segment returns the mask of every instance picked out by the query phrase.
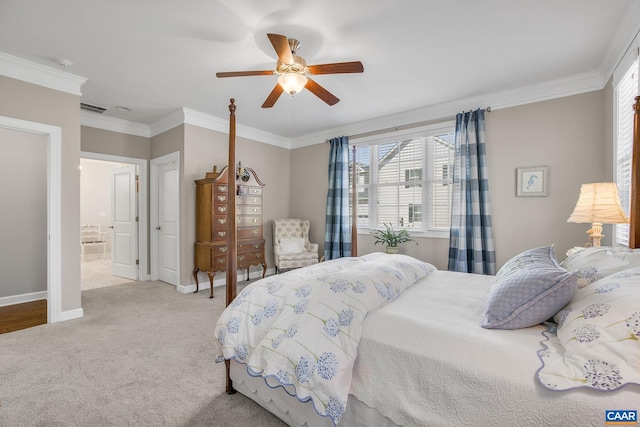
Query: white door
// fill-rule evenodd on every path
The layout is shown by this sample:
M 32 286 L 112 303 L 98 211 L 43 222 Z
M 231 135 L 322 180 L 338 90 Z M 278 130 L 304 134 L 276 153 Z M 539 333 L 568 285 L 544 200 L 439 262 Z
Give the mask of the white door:
M 178 182 L 178 170 L 176 160 L 159 165 L 158 171 L 158 224 L 157 228 L 158 234 L 158 280 L 163 281 L 176 286 L 178 285 L 178 250 L 179 246 L 178 235 L 178 207 L 179 203 Z
M 113 169 L 111 173 L 111 198 L 112 246 L 111 250 L 112 258 L 112 274 L 134 280 L 138 280 L 137 257 L 137 247 L 136 196 L 136 165 L 127 166 Z

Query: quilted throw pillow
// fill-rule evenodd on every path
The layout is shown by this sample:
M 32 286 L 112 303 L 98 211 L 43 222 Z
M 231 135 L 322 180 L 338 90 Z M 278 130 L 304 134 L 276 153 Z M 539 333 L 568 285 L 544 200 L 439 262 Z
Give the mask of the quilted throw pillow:
M 615 273 L 634 267 L 640 267 L 640 250 L 635 250 L 624 247 L 603 247 L 598 247 L 580 248 L 580 250 L 575 251 L 564 260 L 561 265 L 568 270 L 578 270 L 579 284 L 582 287 Z
M 543 333 L 547 339 L 542 342 L 544 348 L 538 352 L 542 365 L 537 374 L 537 378 L 543 386 L 553 390 L 563 390 L 586 387 L 604 391 L 617 389 L 627 384 L 640 384 L 640 268 L 636 267 L 606 277 L 579 290 L 569 305 L 557 314 L 554 318 L 558 324 L 556 333 L 553 329 Z
M 530 327 L 541 323 L 551 318 L 571 300 L 577 290 L 577 273 L 568 271 L 560 266 L 556 260 L 553 245 L 528 250 L 516 256 L 507 262 L 497 273 L 495 283 L 490 292 L 486 307 L 485 318 L 481 326 L 490 329 L 516 329 Z

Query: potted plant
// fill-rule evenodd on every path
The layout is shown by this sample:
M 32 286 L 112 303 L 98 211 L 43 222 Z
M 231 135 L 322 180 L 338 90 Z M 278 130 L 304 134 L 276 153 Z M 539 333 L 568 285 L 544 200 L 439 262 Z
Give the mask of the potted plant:
M 390 224 L 388 225 L 384 223 L 385 229 L 381 230 L 377 229 L 370 232 L 375 237 L 374 245 L 380 243 L 386 246 L 386 253 L 393 254 L 398 253 L 398 248 L 400 244 L 411 241 L 418 244 L 415 240 L 411 239 L 409 233 L 406 229 L 402 229 L 395 231 Z

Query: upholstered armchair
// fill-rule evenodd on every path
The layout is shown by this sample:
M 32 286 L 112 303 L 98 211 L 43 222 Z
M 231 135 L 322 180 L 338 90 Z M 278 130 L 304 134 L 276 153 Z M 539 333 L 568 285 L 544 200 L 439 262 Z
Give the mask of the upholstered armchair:
M 309 243 L 309 230 L 310 224 L 308 220 L 294 219 L 278 219 L 273 221 L 273 244 L 274 260 L 277 273 L 282 270 L 302 267 L 318 263 L 318 243 Z

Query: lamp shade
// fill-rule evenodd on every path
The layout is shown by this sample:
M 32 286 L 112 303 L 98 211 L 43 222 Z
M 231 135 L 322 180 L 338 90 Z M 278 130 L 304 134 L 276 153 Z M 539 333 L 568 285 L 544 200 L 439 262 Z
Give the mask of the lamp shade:
M 290 72 L 280 75 L 277 81 L 284 91 L 292 95 L 300 92 L 305 86 L 308 80 L 305 75 L 297 72 Z
M 629 219 L 621 207 L 616 184 L 612 182 L 604 182 L 600 183 L 588 183 L 581 186 L 579 198 L 573 212 L 566 222 L 581 223 L 600 223 L 605 224 L 628 223 Z

